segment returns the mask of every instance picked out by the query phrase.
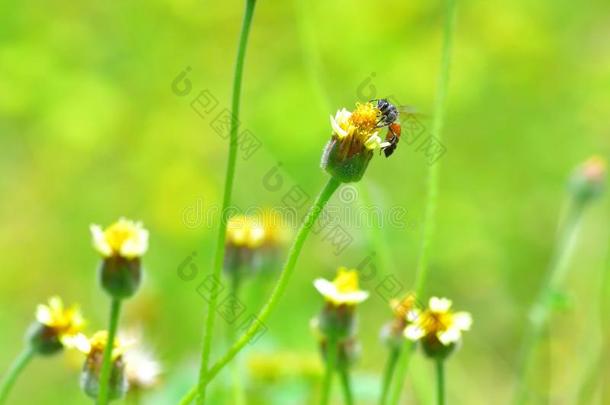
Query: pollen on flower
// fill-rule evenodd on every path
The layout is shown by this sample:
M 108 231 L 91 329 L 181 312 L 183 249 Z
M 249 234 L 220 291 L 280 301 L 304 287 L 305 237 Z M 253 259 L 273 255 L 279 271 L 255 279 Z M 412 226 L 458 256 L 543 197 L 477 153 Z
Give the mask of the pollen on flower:
M 369 103 L 357 104 L 357 105 L 351 116 L 351 121 L 356 128 L 361 131 L 368 132 L 373 131 L 376 127 L 380 113 L 379 109 L 372 103 L 368 102 Z

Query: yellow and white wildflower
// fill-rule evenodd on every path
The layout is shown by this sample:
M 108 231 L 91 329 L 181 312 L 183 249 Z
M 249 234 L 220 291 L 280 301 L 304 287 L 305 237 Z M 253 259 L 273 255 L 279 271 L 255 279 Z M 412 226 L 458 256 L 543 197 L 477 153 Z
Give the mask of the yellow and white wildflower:
M 469 330 L 472 324 L 472 318 L 470 314 L 466 312 L 451 312 L 452 302 L 446 298 L 431 297 L 428 306 L 425 310 L 414 309 L 409 312 L 406 319 L 411 323 L 405 328 L 404 333 L 405 337 L 411 340 L 416 341 L 422 339 L 435 339 L 443 345 L 446 346 L 457 343 L 461 340 L 462 332 Z
M 91 224 L 90 228 L 93 240 L 93 247 L 104 257 L 119 256 L 128 259 L 132 259 L 141 257 L 146 253 L 148 246 L 149 233 L 143 226 L 141 222 L 135 222 L 125 218 L 121 218 L 116 222 L 104 230 L 100 225 Z
M 336 306 L 345 305 L 356 305 L 366 300 L 369 296 L 368 292 L 359 289 L 358 274 L 357 270 L 350 270 L 345 267 L 340 267 L 334 280 L 330 281 L 322 278 L 319 278 L 314 281 L 314 285 L 318 292 L 324 297 L 326 301 Z

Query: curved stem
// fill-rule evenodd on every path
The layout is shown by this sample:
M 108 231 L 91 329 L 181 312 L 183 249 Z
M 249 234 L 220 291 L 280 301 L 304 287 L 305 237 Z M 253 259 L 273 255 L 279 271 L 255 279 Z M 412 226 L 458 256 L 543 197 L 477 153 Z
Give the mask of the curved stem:
M 568 264 L 573 252 L 584 207 L 581 203 L 573 202 L 569 209 L 565 222 L 555 249 L 555 253 L 550 266 L 544 283 L 532 308 L 529 319 L 530 324 L 526 331 L 521 350 L 521 355 L 514 398 L 514 403 L 519 404 L 526 402 L 527 390 L 527 379 L 537 344 L 542 336 L 552 309 L 553 301 L 553 295 L 560 287 L 566 275 L 568 268 Z
M 326 356 L 326 368 L 322 389 L 322 393 L 320 403 L 321 405 L 325 405 L 329 404 L 331 394 L 332 384 L 332 379 L 336 366 L 338 354 L 338 347 L 336 339 L 327 339 Z
M 9 393 L 17 379 L 20 374 L 24 369 L 33 357 L 35 353 L 32 347 L 28 346 L 27 348 L 23 350 L 20 354 L 15 360 L 11 366 L 0 386 L 0 404 L 4 404 L 7 398 Z
M 239 42 L 234 75 L 232 101 L 232 117 L 230 127 L 230 140 L 224 190 L 222 210 L 216 243 L 213 268 L 213 279 L 219 279 L 224 258 L 226 231 L 228 216 L 228 208 L 231 201 L 234 178 L 237 153 L 237 141 L 240 110 L 241 87 L 246 48 L 248 38 L 256 0 L 246 0 L 245 10 Z M 216 314 L 217 294 L 211 294 L 204 331 L 202 349 L 198 389 L 199 393 L 198 402 L 201 405 L 205 403 L 205 393 L 208 367 Z
M 444 359 L 438 359 L 434 362 L 436 362 L 436 368 L 437 390 L 437 405 L 445 405 L 445 382 L 444 363 Z
M 100 374 L 99 384 L 98 405 L 107 405 L 109 398 L 109 391 L 108 387 L 111 373 L 112 365 L 111 356 L 118 325 L 119 316 L 121 307 L 121 299 L 113 298 L 111 302 L 111 311 L 106 345 L 104 349 L 103 356 L 102 366 Z
M 339 372 L 344 395 L 345 405 L 353 405 L 354 402 L 351 387 L 350 380 L 349 371 L 347 367 L 342 367 Z
M 216 376 L 220 370 L 230 362 L 236 354 L 240 352 L 257 334 L 261 328 L 264 330 L 264 323 L 277 305 L 284 293 L 294 269 L 303 246 L 312 228 L 326 204 L 340 185 L 340 181 L 331 177 L 316 199 L 307 215 L 296 236 L 292 246 L 289 251 L 287 260 L 276 284 L 268 300 L 259 313 L 252 321 L 248 329 L 238 340 L 208 371 L 205 378 L 199 383 L 204 387 L 208 384 L 210 380 Z M 197 390 L 193 388 L 181 399 L 180 405 L 188 404 L 194 399 L 197 394 Z
M 400 355 L 400 349 L 396 348 L 391 348 L 386 364 L 382 385 L 382 390 L 380 402 L 381 405 L 385 405 L 387 401 L 388 397 L 389 391 L 396 366 L 398 360 Z
M 445 107 L 448 89 L 452 50 L 456 16 L 456 0 L 445 0 L 446 10 L 444 25 L 443 40 L 440 71 L 439 73 L 432 133 L 439 143 L 442 139 L 442 132 L 445 115 Z M 425 291 L 429 268 L 429 254 L 431 242 L 434 235 L 439 183 L 440 162 L 429 165 L 427 185 L 427 193 L 422 242 L 418 261 L 415 288 L 416 296 L 421 298 Z M 403 346 L 400 357 L 399 366 L 390 395 L 390 404 L 398 404 L 404 381 L 407 373 L 413 346 L 412 342 L 406 341 Z

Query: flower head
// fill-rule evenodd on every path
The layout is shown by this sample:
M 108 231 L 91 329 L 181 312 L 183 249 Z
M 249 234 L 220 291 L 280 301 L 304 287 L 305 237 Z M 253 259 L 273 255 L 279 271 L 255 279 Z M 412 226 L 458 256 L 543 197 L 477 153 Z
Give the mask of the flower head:
M 381 114 L 375 103 L 369 102 L 357 105 L 353 112 L 343 109 L 337 111 L 334 117 L 330 117 L 332 132 L 331 139 L 327 145 L 323 154 L 321 166 L 333 176 L 344 182 L 351 182 L 360 180 L 366 169 L 375 149 L 381 148 L 383 141 L 379 135 L 378 125 Z
M 265 230 L 262 223 L 255 218 L 255 217 L 243 215 L 237 215 L 230 218 L 227 224 L 227 235 L 226 240 L 227 244 L 231 246 L 252 248 L 256 248 L 262 245 L 265 240 Z
M 100 386 L 99 382 L 102 367 L 104 351 L 108 343 L 108 335 L 107 331 L 99 331 L 89 338 L 81 335 L 73 339 L 72 345 L 78 350 L 87 356 L 83 368 L 81 378 L 81 386 L 84 392 L 90 397 L 96 399 L 99 393 Z M 125 364 L 123 356 L 126 348 L 128 347 L 127 343 L 122 341 L 119 337 L 115 337 L 111 354 L 111 367 L 109 385 L 109 399 L 114 399 L 121 398 L 126 393 L 128 385 L 125 375 Z
M 472 318 L 470 314 L 466 312 L 452 312 L 451 307 L 452 303 L 449 299 L 443 298 L 431 297 L 429 301 L 428 308 L 422 311 L 417 309 L 413 309 L 408 313 L 407 318 L 411 323 L 405 328 L 404 333 L 405 337 L 413 341 L 422 340 L 426 352 L 430 354 L 434 354 L 443 347 L 451 347 L 460 342 L 461 338 L 462 332 L 470 329 L 472 322 Z
M 48 305 L 39 304 L 36 311 L 36 318 L 39 323 L 53 330 L 60 340 L 68 339 L 79 334 L 85 325 L 85 321 L 80 311 L 79 307 L 75 304 L 69 307 L 65 308 L 63 302 L 59 296 L 54 296 L 49 299 Z
M 585 203 L 600 196 L 603 192 L 606 174 L 606 170 L 607 163 L 601 156 L 593 156 L 579 166 L 574 172 L 570 180 L 570 188 L 578 202 Z
M 66 346 L 70 346 L 71 340 L 78 336 L 82 336 L 81 332 L 85 324 L 85 321 L 80 311 L 79 307 L 75 304 L 69 307 L 65 308 L 62 299 L 58 296 L 54 296 L 49 299 L 48 304 L 39 304 L 36 310 L 36 322 L 31 329 L 29 336 L 29 341 L 40 354 L 51 354 L 56 352 Z
M 286 237 L 285 228 L 279 215 L 274 210 L 264 210 L 256 215 L 237 215 L 230 218 L 227 225 L 226 244 L 224 263 L 224 270 L 230 275 L 234 276 L 249 275 L 258 270 L 271 268 L 275 267 L 280 251 Z
M 357 269 L 350 270 L 345 267 L 340 267 L 335 278 L 332 282 L 325 279 L 319 278 L 314 281 L 314 286 L 323 297 L 330 303 L 336 306 L 345 305 L 356 305 L 366 300 L 369 295 L 368 291 L 359 290 L 358 275 Z
M 104 330 L 102 331 L 98 331 L 89 338 L 83 335 L 78 335 L 70 342 L 73 347 L 84 354 L 90 356 L 100 355 L 104 352 L 108 339 L 108 332 Z M 115 337 L 113 344 L 113 348 L 111 356 L 112 360 L 116 360 L 123 355 L 127 346 L 127 343 L 122 341 L 120 337 Z
M 92 235 L 94 248 L 104 257 L 118 256 L 127 259 L 132 259 L 142 257 L 146 252 L 148 248 L 148 239 L 149 233 L 143 226 L 141 222 L 135 222 L 121 217 L 119 220 L 104 230 L 98 225 L 92 224 L 90 228 Z

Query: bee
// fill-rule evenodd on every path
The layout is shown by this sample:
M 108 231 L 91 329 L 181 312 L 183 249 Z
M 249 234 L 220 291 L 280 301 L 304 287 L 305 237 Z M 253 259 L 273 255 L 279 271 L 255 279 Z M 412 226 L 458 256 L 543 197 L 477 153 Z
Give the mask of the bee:
M 388 131 L 384 143 L 382 143 L 381 148 L 386 158 L 392 155 L 396 149 L 401 135 L 401 124 L 397 121 L 399 116 L 399 109 L 386 99 L 375 99 L 370 101 L 372 103 L 376 103 L 381 115 L 378 120 L 377 125 L 378 128 L 387 127 Z

